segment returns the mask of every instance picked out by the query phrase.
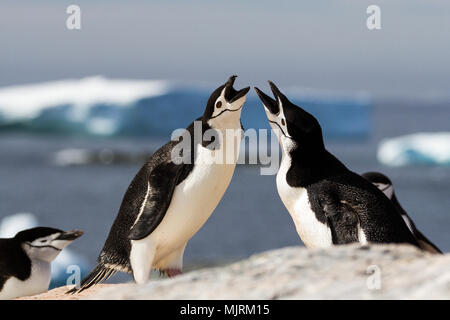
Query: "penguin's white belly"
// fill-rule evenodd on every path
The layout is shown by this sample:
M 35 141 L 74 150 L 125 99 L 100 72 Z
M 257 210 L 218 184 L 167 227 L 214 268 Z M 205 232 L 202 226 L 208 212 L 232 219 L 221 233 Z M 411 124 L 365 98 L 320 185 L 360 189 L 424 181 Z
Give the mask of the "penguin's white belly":
M 157 244 L 153 266 L 158 267 L 162 267 L 160 261 L 165 259 L 166 256 L 176 250 L 182 249 L 188 240 L 200 229 L 210 216 L 220 201 L 230 182 L 235 168 L 235 164 L 203 164 L 199 162 L 207 163 L 212 159 L 214 152 L 200 146 L 196 164 L 193 169 L 186 179 L 175 188 L 170 205 L 161 223 L 149 237 L 153 241 Z
M 284 174 L 281 171 L 277 176 L 277 187 L 280 198 L 290 214 L 294 222 L 298 234 L 307 248 L 321 248 L 333 246 L 331 231 L 327 224 L 320 222 L 316 217 L 314 212 L 312 211 L 307 192 L 305 188 L 294 188 L 288 185 Z
M 0 299 L 13 299 L 18 297 L 29 296 L 41 293 L 46 292 L 50 283 L 51 277 L 51 268 L 50 263 L 37 260 L 32 261 L 32 269 L 30 277 L 24 281 L 22 281 L 14 277 L 9 278 L 5 283 L 1 292 L 0 293 Z

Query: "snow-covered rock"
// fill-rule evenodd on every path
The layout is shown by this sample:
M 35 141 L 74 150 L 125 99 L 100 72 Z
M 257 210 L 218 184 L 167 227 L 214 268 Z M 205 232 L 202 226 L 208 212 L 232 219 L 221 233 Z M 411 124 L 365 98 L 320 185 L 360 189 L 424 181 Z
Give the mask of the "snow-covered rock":
M 94 299 L 266 299 L 450 299 L 450 255 L 431 255 L 408 245 L 382 245 L 362 246 L 354 245 L 336 246 L 331 248 L 309 250 L 303 247 L 290 247 L 261 253 L 239 262 L 227 266 L 194 271 L 175 278 L 152 281 L 145 285 L 128 284 L 114 285 L 98 290 L 87 298 Z

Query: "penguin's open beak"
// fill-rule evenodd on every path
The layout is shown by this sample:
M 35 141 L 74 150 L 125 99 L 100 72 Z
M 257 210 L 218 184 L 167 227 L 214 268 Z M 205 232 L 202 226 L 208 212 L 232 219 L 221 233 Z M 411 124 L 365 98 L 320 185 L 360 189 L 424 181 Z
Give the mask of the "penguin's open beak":
M 247 87 L 243 89 L 238 91 L 237 92 L 232 99 L 228 101 L 231 103 L 232 103 L 238 100 L 247 94 L 250 89 L 250 87 Z
M 238 76 L 234 75 L 230 77 L 225 85 L 226 86 L 225 97 L 227 101 L 231 104 L 236 101 L 243 97 L 247 94 L 251 87 L 247 87 L 238 91 L 236 91 L 233 87 L 235 80 Z
M 278 115 L 280 111 L 280 109 L 277 101 L 273 99 L 256 87 L 254 87 L 255 90 L 266 109 L 272 114 L 274 115 Z
M 60 234 L 55 240 L 73 241 L 83 235 L 83 231 L 79 230 L 70 230 L 72 231 L 67 231 Z
M 284 100 L 288 100 L 287 99 L 284 95 L 277 87 L 273 82 L 269 80 L 268 82 L 270 86 L 272 92 L 274 96 L 277 101 L 279 100 L 283 102 Z

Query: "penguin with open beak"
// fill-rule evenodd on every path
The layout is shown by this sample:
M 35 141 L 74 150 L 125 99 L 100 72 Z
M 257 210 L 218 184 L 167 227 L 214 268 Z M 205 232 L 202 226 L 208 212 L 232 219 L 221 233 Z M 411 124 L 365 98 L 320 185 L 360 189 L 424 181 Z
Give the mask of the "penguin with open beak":
M 320 124 L 314 116 L 290 101 L 277 87 L 274 83 L 269 81 L 274 99 L 255 87 L 255 89 L 264 106 L 268 121 L 278 138 L 282 152 L 282 159 L 276 180 L 279 196 L 290 214 L 300 237 L 306 246 L 310 248 L 357 242 L 364 244 L 369 242 L 376 243 L 408 243 L 418 247 L 417 241 L 389 199 L 374 185 L 359 175 L 351 171 L 325 148 Z
M 207 102 L 204 114 L 186 128 L 191 143 L 188 150 L 183 150 L 183 154 L 190 154 L 190 161 L 178 163 L 173 158 L 174 150 L 178 147 L 179 141 L 170 141 L 155 152 L 134 178 L 125 194 L 116 219 L 98 259 L 98 264 L 82 283 L 79 289 L 75 288 L 68 292 L 73 293 L 84 290 L 108 278 L 117 271 L 132 273 L 136 282 L 141 285 L 147 281 L 151 269 L 159 270 L 173 276 L 181 273 L 184 253 L 187 243 L 208 219 L 222 198 L 232 178 L 238 157 L 240 142 L 242 138 L 241 112 L 250 86 L 240 90 L 233 89 L 236 76 L 232 76 L 212 93 Z M 216 161 L 225 153 L 229 155 L 225 162 Z M 200 128 L 201 139 L 196 139 L 195 127 Z

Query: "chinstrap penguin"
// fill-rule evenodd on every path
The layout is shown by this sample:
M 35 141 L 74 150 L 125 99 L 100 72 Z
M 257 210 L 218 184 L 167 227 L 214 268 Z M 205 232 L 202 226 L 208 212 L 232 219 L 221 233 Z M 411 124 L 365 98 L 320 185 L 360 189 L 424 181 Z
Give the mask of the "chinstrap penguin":
M 279 196 L 293 219 L 299 236 L 308 248 L 321 247 L 357 242 L 364 244 L 369 242 L 380 243 L 409 243 L 418 247 L 418 243 L 389 199 L 374 185 L 359 175 L 351 171 L 325 148 L 321 127 L 316 118 L 301 108 L 291 103 L 273 83 L 269 81 L 275 100 L 256 88 L 255 89 L 264 106 L 268 120 L 278 138 L 282 151 L 282 159 L 276 180 Z
M 382 173 L 376 172 L 368 172 L 361 175 L 371 182 L 381 190 L 392 202 L 397 211 L 401 215 L 411 232 L 413 233 L 422 249 L 431 253 L 438 253 L 442 254 L 442 251 L 418 230 L 415 224 L 400 204 L 395 194 L 394 188 L 392 183 L 390 179 Z
M 0 299 L 11 299 L 24 296 L 28 296 L 46 292 L 50 283 L 51 277 L 51 263 L 65 247 L 83 234 L 81 230 L 64 231 L 56 229 L 44 227 L 38 227 L 26 230 L 17 233 L 14 238 L 0 239 Z
M 241 111 L 250 87 L 237 91 L 233 87 L 236 76 L 231 76 L 228 81 L 213 92 L 208 101 L 203 115 L 188 126 L 186 132 L 191 138 L 188 153 L 191 161 L 178 164 L 172 160 L 172 153 L 179 141 L 170 141 L 155 152 L 134 178 L 125 194 L 116 219 L 98 259 L 98 266 L 82 281 L 80 289 L 74 288 L 69 293 L 81 291 L 108 278 L 117 271 L 132 273 L 136 283 L 141 284 L 147 282 L 151 268 L 159 270 L 173 276 L 181 273 L 185 247 L 192 236 L 203 226 L 218 204 L 230 183 L 237 161 L 240 142 L 243 134 L 240 119 Z M 225 163 L 217 163 L 218 155 L 231 151 L 232 159 Z M 203 138 L 197 139 L 194 130 L 200 127 Z M 206 130 L 223 135 L 213 135 L 206 139 Z M 234 137 L 227 136 L 226 131 L 235 133 Z

